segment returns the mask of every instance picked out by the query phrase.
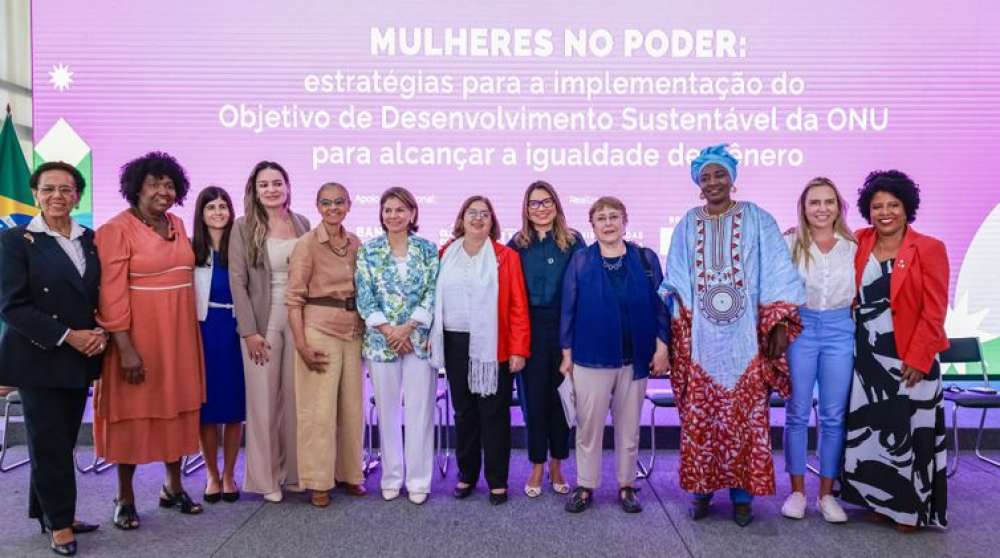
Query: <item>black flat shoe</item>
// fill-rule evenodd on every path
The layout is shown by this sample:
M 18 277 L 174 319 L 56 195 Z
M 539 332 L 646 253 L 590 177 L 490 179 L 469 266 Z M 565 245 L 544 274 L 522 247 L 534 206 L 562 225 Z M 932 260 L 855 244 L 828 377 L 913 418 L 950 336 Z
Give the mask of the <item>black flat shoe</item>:
M 508 494 L 505 490 L 505 492 L 499 493 L 490 492 L 489 496 L 489 500 L 490 504 L 496 506 L 504 504 L 508 501 Z
M 123 530 L 133 530 L 139 528 L 139 517 L 135 508 L 134 504 L 128 504 L 120 502 L 117 498 L 114 500 L 115 508 L 113 514 L 113 525 L 117 528 Z
M 461 487 L 456 485 L 453 490 L 453 494 L 454 498 L 458 499 L 462 499 L 466 498 L 471 495 L 474 490 L 475 486 L 471 484 L 465 487 Z
M 643 509 L 643 508 L 636 495 L 639 489 L 632 487 L 624 487 L 620 489 L 619 498 L 622 509 L 627 513 L 640 513 Z
M 752 508 L 750 504 L 736 504 L 733 508 L 733 521 L 741 527 L 747 527 L 753 520 Z
M 182 514 L 194 515 L 199 514 L 203 511 L 202 506 L 192 500 L 186 492 L 182 490 L 175 494 L 170 494 L 166 486 L 161 488 L 161 494 L 159 500 L 159 504 L 161 508 L 178 508 Z
M 577 487 L 573 492 L 570 499 L 564 506 L 565 511 L 572 513 L 579 513 L 583 511 L 591 505 L 593 497 L 593 494 L 592 490 L 582 487 Z
M 709 509 L 711 500 L 706 498 L 694 498 L 688 510 L 688 514 L 691 519 L 696 521 L 703 519 L 709 515 Z
M 205 492 L 203 495 L 203 501 L 210 504 L 214 504 L 219 502 L 222 498 L 222 492 L 210 493 Z
M 222 500 L 228 503 L 232 503 L 238 501 L 240 498 L 240 493 L 238 490 L 234 492 L 222 492 L 222 497 L 221 495 Z
M 50 540 L 50 549 L 56 554 L 63 556 L 72 556 L 76 554 L 77 550 L 77 543 L 75 540 L 64 544 L 57 544 L 54 540 Z

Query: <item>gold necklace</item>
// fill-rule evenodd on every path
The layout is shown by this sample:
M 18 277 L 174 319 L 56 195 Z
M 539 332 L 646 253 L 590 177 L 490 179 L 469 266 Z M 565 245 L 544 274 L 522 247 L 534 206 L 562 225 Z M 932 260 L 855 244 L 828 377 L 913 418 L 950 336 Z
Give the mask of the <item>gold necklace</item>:
M 738 203 L 734 200 L 730 200 L 730 202 L 726 209 L 721 212 L 717 214 L 711 213 L 707 205 L 707 203 L 704 207 L 704 212 L 711 218 L 718 218 L 724 215 L 730 211 Z

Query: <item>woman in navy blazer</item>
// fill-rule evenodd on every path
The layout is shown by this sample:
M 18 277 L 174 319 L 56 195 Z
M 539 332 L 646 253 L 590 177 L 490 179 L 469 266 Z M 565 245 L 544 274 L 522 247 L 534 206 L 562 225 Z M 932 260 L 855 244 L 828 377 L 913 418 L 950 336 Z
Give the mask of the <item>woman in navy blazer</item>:
M 591 505 L 593 493 L 600 485 L 603 434 L 609 405 L 612 409 L 615 438 L 616 472 L 619 489 L 619 502 L 626 513 L 639 513 L 642 509 L 634 486 L 640 427 L 639 419 L 648 376 L 666 374 L 668 366 L 669 308 L 655 293 L 664 278 L 656 252 L 625 241 L 625 230 L 628 220 L 625 206 L 618 198 L 604 196 L 595 201 L 588 214 L 597 241 L 588 248 L 574 253 L 564 274 L 560 328 L 562 360 L 559 370 L 573 381 L 577 422 L 576 444 L 577 486 L 565 507 L 567 512 L 580 513 Z
M 7 326 L 0 339 L 0 383 L 17 387 L 21 397 L 31 465 L 29 496 L 29 517 L 37 518 L 43 531 L 52 530 L 50 548 L 59 555 L 74 555 L 77 549 L 74 534 L 96 530 L 97 526 L 75 521 L 76 493 L 73 454 L 90 384 L 100 373 L 100 357 L 107 344 L 107 335 L 95 325 L 100 270 L 91 230 L 81 227 L 70 216 L 86 185 L 78 169 L 58 161 L 41 165 L 31 176 L 30 187 L 42 211 L 28 225 L 5 230 L 0 236 L 0 313 Z

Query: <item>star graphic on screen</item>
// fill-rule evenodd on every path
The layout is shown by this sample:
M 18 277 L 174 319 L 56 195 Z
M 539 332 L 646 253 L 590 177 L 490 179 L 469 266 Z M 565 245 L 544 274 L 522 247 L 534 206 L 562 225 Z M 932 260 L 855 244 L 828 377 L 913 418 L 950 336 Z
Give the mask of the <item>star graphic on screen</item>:
M 54 65 L 51 71 L 49 72 L 50 78 L 49 82 L 56 90 L 61 92 L 67 90 L 73 82 L 73 73 L 68 66 L 61 63 L 57 65 Z

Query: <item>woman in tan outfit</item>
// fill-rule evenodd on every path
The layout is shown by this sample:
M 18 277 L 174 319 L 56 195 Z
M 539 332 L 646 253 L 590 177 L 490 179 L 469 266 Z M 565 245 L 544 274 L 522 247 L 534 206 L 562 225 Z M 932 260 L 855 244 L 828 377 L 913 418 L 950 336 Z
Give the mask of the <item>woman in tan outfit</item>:
M 312 490 L 311 503 L 319 508 L 329 505 L 329 491 L 337 484 L 343 485 L 348 493 L 359 496 L 365 493 L 361 464 L 362 442 L 362 390 L 363 378 L 361 366 L 362 322 L 356 309 L 354 277 L 360 240 L 342 226 L 351 205 L 349 194 L 344 186 L 331 182 L 320 187 L 316 202 L 322 221 L 319 226 L 299 239 L 291 256 L 289 278 L 285 299 L 288 309 L 288 319 L 298 355 L 295 361 L 298 446 L 298 475 L 300 487 Z
M 246 428 L 245 491 L 263 494 L 267 501 L 279 502 L 283 499 L 282 482 L 288 490 L 300 492 L 296 452 L 294 370 L 294 345 L 287 321 L 287 311 L 284 305 L 285 291 L 288 275 L 288 259 L 296 240 L 311 228 L 307 219 L 290 211 L 290 185 L 286 171 L 276 162 L 262 161 L 254 167 L 247 182 L 244 196 L 245 214 L 235 222 L 229 245 L 230 284 L 236 313 L 238 332 L 243 341 L 247 407 Z

